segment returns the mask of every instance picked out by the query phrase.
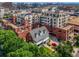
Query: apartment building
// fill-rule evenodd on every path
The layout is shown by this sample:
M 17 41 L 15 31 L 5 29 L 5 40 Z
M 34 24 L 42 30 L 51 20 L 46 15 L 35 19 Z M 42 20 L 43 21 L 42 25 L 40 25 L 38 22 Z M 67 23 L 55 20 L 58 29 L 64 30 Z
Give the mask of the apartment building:
M 63 11 L 62 10 L 60 11 L 56 10 L 58 11 L 52 12 L 54 11 L 50 11 L 42 13 L 42 16 L 40 18 L 40 24 L 43 25 L 44 25 L 49 28 L 47 29 L 50 30 L 50 28 L 54 27 L 61 28 L 65 26 L 66 26 L 67 20 L 68 22 L 69 15 L 67 14 Z
M 48 11 L 48 12 L 43 13 L 44 16 L 41 17 L 45 17 L 43 19 L 40 19 L 41 22 L 43 21 L 43 22 L 45 21 L 45 23 L 48 23 L 49 25 L 52 25 L 53 27 L 64 27 L 66 24 L 68 20 L 69 17 L 69 15 L 65 13 L 64 11 L 56 11 L 56 12 Z M 50 20 L 52 21 L 50 22 Z M 48 20 L 46 21 L 46 20 Z M 45 18 L 45 19 L 44 19 Z
M 13 23 L 19 26 L 21 26 L 26 19 L 32 27 L 33 28 L 38 27 L 34 25 L 37 25 L 34 23 L 37 23 L 38 25 L 40 15 L 42 14 L 39 13 L 15 13 L 17 14 L 13 14 Z
M 26 17 L 29 21 L 30 19 L 31 21 L 32 17 L 31 13 L 24 12 L 26 13 L 22 12 L 18 12 L 20 13 L 14 13 L 13 16 L 13 23 L 17 23 L 15 24 L 19 26 L 20 25 L 22 25 L 22 23 L 25 19 Z

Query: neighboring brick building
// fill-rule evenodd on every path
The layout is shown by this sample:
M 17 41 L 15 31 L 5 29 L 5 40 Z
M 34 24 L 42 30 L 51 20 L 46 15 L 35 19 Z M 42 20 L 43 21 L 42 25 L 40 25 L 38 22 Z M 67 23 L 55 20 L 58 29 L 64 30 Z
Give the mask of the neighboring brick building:
M 19 37 L 25 41 L 26 41 L 26 39 L 28 32 L 25 31 L 20 29 L 21 28 L 17 28 L 14 30 L 18 36 Z
M 74 37 L 74 27 L 69 25 L 63 28 L 57 28 L 53 27 L 51 32 L 49 33 L 52 35 L 60 39 L 65 40 L 72 40 Z
M 29 23 L 26 23 L 28 21 L 25 21 L 25 23 L 23 26 L 19 27 L 18 27 L 15 25 L 6 20 L 2 20 L 3 24 L 6 28 L 10 27 L 10 29 L 14 30 L 19 37 L 25 40 L 23 41 L 26 41 L 26 38 L 31 29 L 29 26 L 30 25 L 26 25 Z

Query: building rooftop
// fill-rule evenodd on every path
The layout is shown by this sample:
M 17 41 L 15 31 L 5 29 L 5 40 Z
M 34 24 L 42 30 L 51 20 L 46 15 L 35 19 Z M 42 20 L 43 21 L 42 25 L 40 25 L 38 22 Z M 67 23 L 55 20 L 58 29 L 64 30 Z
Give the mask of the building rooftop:
M 47 28 L 43 26 L 43 27 L 32 29 L 34 30 L 30 31 L 30 33 L 34 41 L 35 42 L 39 44 L 42 43 L 42 42 L 47 40 L 49 36 Z
M 13 28 L 19 28 L 17 26 L 11 23 L 6 20 L 3 19 L 2 21 L 5 23 L 7 23 L 7 25 L 11 26 Z
M 13 28 L 19 28 L 17 26 L 11 23 L 7 24 Z
M 62 28 L 62 29 L 67 30 L 69 30 L 72 26 L 71 25 L 67 25 L 67 26 Z
M 69 20 L 68 24 L 79 25 L 79 17 L 76 17 L 74 18 L 70 20 Z

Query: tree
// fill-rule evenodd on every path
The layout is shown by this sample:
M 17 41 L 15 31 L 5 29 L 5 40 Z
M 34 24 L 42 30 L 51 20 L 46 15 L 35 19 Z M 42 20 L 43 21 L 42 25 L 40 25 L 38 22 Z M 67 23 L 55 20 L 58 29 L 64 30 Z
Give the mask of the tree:
M 7 56 L 18 57 L 32 57 L 33 55 L 33 53 L 27 50 L 23 50 L 23 48 L 19 48 L 21 49 L 17 49 L 15 52 L 11 52 L 7 54 Z
M 38 51 L 39 51 L 39 47 L 37 45 L 30 42 L 29 43 L 29 51 L 31 51 L 34 55 L 32 56 L 39 56 Z
M 38 56 L 36 57 L 41 56 L 46 57 L 44 56 L 48 57 L 50 56 L 53 57 L 58 56 L 58 53 L 57 53 L 50 51 L 44 47 L 45 46 L 40 47 L 35 44 L 31 42 L 26 42 L 16 36 L 15 32 L 11 30 L 0 30 L 0 53 L 1 55 L 0 56 L 3 56 L 16 57 L 14 56 L 19 57 L 28 57 L 26 56 L 30 57 L 34 56 L 34 57 Z
M 73 48 L 70 42 L 68 41 L 64 42 L 63 42 L 59 44 L 60 45 L 56 47 L 57 53 L 58 51 L 59 56 L 64 57 L 68 57 L 72 56 Z
M 0 30 L 0 49 L 4 54 L 5 57 L 7 53 L 14 51 L 18 49 L 23 46 L 25 42 L 22 41 L 24 40 L 22 40 L 16 36 L 16 35 L 13 31 L 9 30 Z M 23 44 L 23 45 L 22 46 L 22 44 Z
M 75 37 L 76 41 L 76 44 L 75 42 L 76 46 L 78 46 L 79 48 L 79 35 Z

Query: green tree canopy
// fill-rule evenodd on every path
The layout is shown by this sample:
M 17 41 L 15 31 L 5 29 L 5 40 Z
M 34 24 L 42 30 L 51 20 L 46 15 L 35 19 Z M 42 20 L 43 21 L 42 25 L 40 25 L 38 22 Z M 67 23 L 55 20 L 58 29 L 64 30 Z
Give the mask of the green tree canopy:
M 57 53 L 58 51 L 59 56 L 64 57 L 68 57 L 72 56 L 73 48 L 70 42 L 68 41 L 64 42 L 63 42 L 59 44 L 60 45 L 56 47 Z
M 14 32 L 11 30 L 0 30 L 0 56 L 4 56 L 15 57 L 28 57 L 26 56 L 30 57 L 35 56 L 36 57 L 41 56 L 45 57 L 46 55 L 46 57 L 51 56 L 58 56 L 57 53 L 55 53 L 51 51 L 50 51 L 44 47 L 42 47 L 44 46 L 40 47 L 35 44 L 31 42 L 26 42 L 16 36 L 15 32 Z
M 25 50 L 22 48 L 18 49 L 14 52 L 11 52 L 7 54 L 7 56 L 18 57 L 32 57 L 33 55 L 33 53 L 27 50 Z
M 76 41 L 76 43 L 75 43 L 78 48 L 79 46 L 79 35 L 75 37 Z

